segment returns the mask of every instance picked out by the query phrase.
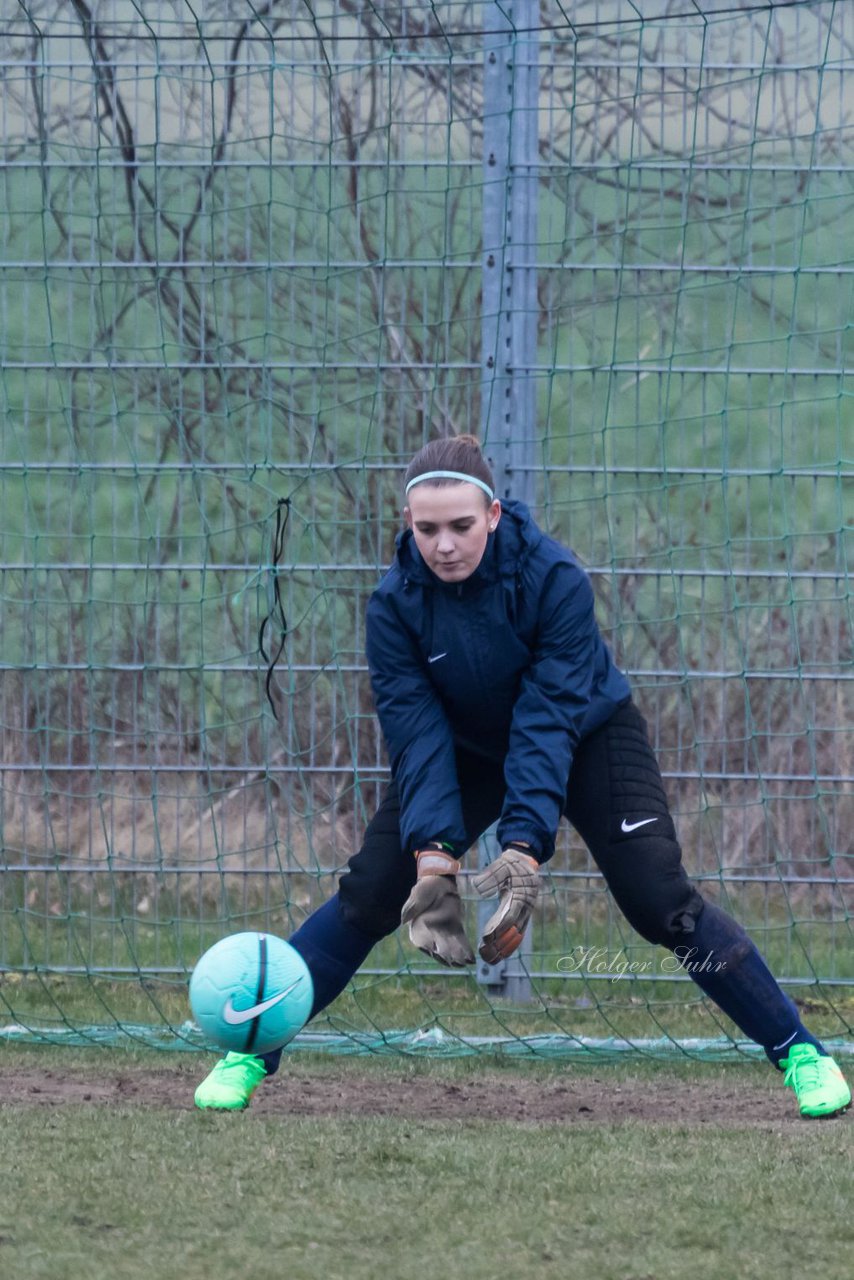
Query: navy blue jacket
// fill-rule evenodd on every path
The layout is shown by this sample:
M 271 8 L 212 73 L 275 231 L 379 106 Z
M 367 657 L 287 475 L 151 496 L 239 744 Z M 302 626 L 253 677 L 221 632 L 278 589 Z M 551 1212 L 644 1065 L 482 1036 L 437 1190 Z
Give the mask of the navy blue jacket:
M 468 848 L 455 763 L 455 746 L 503 763 L 507 791 L 497 833 L 500 845 L 512 840 L 527 841 L 542 862 L 552 855 L 574 752 L 580 740 L 604 723 L 630 695 L 629 683 L 616 666 L 595 622 L 591 582 L 571 552 L 539 529 L 523 502 L 502 501 L 502 516 L 476 571 L 460 584 L 444 583 L 424 563 L 409 528 L 396 537 L 396 559 L 367 604 L 366 652 L 377 711 L 401 799 L 401 840 L 409 853 L 428 840 L 443 840 L 461 854 Z

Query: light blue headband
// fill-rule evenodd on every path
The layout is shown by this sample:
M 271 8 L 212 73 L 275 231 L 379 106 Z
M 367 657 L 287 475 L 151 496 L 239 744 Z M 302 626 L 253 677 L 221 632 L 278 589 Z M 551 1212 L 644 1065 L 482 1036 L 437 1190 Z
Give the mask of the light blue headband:
M 425 473 L 417 476 L 406 485 L 405 491 L 406 495 L 414 485 L 433 479 L 446 478 L 461 480 L 478 486 L 486 493 L 490 500 L 494 500 L 494 491 L 482 480 L 471 475 L 454 471 L 440 470 Z

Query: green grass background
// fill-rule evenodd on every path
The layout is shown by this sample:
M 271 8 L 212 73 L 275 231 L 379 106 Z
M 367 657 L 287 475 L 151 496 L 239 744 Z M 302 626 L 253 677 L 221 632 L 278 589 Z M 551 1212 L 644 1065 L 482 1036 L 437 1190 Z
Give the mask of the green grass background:
M 177 1110 L 139 1105 L 0 1106 L 6 1172 L 0 1184 L 0 1271 L 14 1280 L 136 1280 L 180 1276 L 188 1280 L 224 1280 L 237 1274 L 257 1280 L 372 1280 L 377 1274 L 411 1280 L 438 1273 L 453 1280 L 489 1280 L 508 1273 L 525 1280 L 583 1274 L 606 1280 L 719 1280 L 724 1277 L 848 1280 L 854 1243 L 849 1209 L 854 1180 L 849 1120 L 810 1124 L 796 1119 L 754 1128 L 734 1104 L 731 1122 L 715 1128 L 673 1120 L 667 1102 L 668 1081 L 693 1082 L 699 1090 L 760 1082 L 760 1068 L 643 1063 L 585 1066 L 454 1063 L 351 1062 L 348 1067 L 381 1090 L 389 1075 L 410 1081 L 414 1094 L 424 1073 L 451 1084 L 485 1075 L 498 1090 L 508 1073 L 552 1081 L 561 1072 L 596 1074 L 604 1094 L 629 1083 L 647 1087 L 662 1099 L 662 1122 L 543 1124 L 405 1119 L 349 1114 L 319 1117 L 201 1114 L 192 1109 L 191 1094 L 200 1073 L 198 1061 L 112 1050 L 99 1053 L 0 1047 L 0 1070 L 43 1068 L 85 1079 L 158 1067 L 173 1075 Z M 328 1058 L 313 1064 L 320 1080 L 330 1065 Z

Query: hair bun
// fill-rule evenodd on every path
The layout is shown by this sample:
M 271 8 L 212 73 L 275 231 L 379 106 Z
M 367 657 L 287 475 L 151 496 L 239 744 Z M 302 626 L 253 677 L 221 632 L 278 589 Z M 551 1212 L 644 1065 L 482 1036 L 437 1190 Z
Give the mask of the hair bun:
M 431 483 L 440 487 L 470 479 L 484 489 L 484 495 L 487 502 L 494 499 L 495 484 L 490 466 L 482 452 L 479 439 L 473 434 L 466 433 L 458 435 L 441 437 L 433 440 L 422 447 L 409 464 L 404 481 L 405 493 L 415 480 L 430 473 L 451 473 L 450 476 L 431 474 Z

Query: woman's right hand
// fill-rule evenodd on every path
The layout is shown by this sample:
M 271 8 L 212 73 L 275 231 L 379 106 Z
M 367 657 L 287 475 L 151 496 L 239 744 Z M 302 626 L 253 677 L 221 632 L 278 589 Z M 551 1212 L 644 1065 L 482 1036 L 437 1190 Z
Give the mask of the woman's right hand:
M 416 883 L 402 910 L 401 921 L 409 926 L 409 938 L 415 946 L 448 967 L 464 967 L 474 962 L 474 954 L 464 931 L 462 905 L 458 890 L 456 877 L 461 868 L 459 862 L 449 854 L 435 849 L 424 849 L 415 852 L 418 867 Z

